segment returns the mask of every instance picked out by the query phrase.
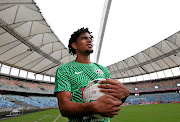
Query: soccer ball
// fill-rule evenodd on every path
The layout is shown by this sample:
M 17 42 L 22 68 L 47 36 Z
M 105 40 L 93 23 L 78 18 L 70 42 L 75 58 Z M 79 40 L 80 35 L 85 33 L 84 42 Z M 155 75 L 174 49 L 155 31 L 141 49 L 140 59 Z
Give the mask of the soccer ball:
M 98 78 L 100 79 L 96 79 L 94 80 L 89 82 L 89 83 L 85 88 L 84 92 L 83 93 L 83 99 L 84 103 L 88 103 L 96 100 L 100 97 L 106 93 L 100 92 L 100 88 L 98 88 L 98 85 L 101 83 L 99 82 L 107 79 Z M 102 116 L 97 114 L 92 115 L 97 118 L 106 118 Z

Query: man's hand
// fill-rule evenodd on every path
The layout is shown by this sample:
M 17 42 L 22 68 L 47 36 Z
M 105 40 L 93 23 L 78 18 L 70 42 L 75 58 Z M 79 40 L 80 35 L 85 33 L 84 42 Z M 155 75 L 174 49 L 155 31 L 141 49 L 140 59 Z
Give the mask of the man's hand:
M 129 90 L 120 82 L 114 79 L 110 79 L 106 78 L 106 80 L 99 82 L 102 84 L 98 85 L 98 88 L 102 88 L 99 90 L 102 92 L 104 92 L 109 95 L 116 97 L 118 100 L 123 100 L 124 103 L 125 100 L 122 99 L 124 99 L 129 96 Z
M 98 98 L 96 101 L 92 102 L 94 105 L 94 110 L 95 114 L 100 114 L 102 116 L 109 117 L 113 118 L 111 117 L 114 117 L 114 115 L 117 115 L 121 108 L 121 106 L 122 102 L 117 100 L 118 99 L 110 95 L 105 94 L 107 95 L 104 95 Z
M 110 117 L 114 117 L 115 114 L 116 116 L 121 108 L 122 101 L 117 101 L 117 98 L 113 97 L 115 96 L 107 95 L 107 94 L 100 97 L 95 101 L 88 103 L 80 103 L 72 101 L 71 100 L 71 92 L 69 91 L 62 91 L 64 92 L 59 92 L 56 94 L 58 98 L 58 103 L 60 112 L 63 117 L 75 117 L 90 116 L 94 114 L 100 114 L 101 116 Z

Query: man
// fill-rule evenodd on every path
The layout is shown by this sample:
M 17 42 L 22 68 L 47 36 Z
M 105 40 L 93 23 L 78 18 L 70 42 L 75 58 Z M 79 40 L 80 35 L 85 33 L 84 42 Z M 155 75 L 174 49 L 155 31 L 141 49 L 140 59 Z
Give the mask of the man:
M 93 121 L 106 122 L 110 121 L 108 117 L 113 117 L 118 114 L 119 110 L 121 109 L 121 105 L 129 94 L 129 92 L 124 85 L 117 81 L 118 80 L 111 79 L 110 72 L 104 67 L 95 63 L 90 63 L 90 54 L 93 53 L 93 45 L 92 41 L 93 37 L 87 28 L 82 28 L 72 34 L 68 44 L 70 54 L 76 54 L 77 56 L 75 60 L 71 62 L 59 66 L 56 72 L 55 83 L 55 92 L 58 99 L 58 103 L 61 114 L 65 117 L 68 117 L 69 121 L 80 122 L 88 122 Z M 106 78 L 106 81 L 101 81 L 101 84 L 97 87 L 101 88 L 100 92 L 105 92 L 106 94 L 102 96 L 95 101 L 88 103 L 83 103 L 83 89 L 87 86 L 88 82 L 98 78 Z M 108 118 L 100 119 L 90 116 L 93 114 L 98 114 Z

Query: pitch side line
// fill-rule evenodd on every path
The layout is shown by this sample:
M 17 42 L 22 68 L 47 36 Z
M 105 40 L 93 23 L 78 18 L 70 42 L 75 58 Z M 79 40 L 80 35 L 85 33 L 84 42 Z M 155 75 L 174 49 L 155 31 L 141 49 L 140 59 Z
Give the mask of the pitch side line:
M 57 120 L 61 115 L 60 113 L 59 116 L 52 122 L 56 122 Z
M 48 116 L 50 115 L 47 115 L 41 118 L 36 121 L 33 122 L 37 122 L 47 117 Z

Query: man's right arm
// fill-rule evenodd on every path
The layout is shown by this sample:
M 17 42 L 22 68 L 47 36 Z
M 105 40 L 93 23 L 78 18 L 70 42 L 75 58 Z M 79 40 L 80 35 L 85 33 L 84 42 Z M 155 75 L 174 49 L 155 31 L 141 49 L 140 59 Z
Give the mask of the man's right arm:
M 109 95 L 104 95 L 100 97 L 100 98 L 95 101 L 88 103 L 80 103 L 72 101 L 71 100 L 71 92 L 69 91 L 62 91 L 64 92 L 59 92 L 56 94 L 58 99 L 58 103 L 59 109 L 62 115 L 62 116 L 67 117 L 73 117 L 84 116 L 88 116 L 94 114 L 99 114 L 103 116 L 109 117 L 113 117 L 113 116 L 118 114 L 118 113 L 121 108 L 121 101 L 116 101 L 118 100 L 114 97 Z

